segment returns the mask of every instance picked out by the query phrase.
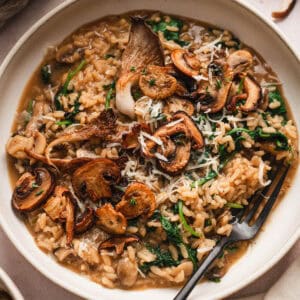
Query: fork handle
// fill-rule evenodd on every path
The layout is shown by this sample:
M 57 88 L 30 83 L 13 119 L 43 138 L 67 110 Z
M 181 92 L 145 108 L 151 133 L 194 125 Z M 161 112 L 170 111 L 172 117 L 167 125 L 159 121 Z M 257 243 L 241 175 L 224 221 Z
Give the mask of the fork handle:
M 228 244 L 228 238 L 224 236 L 218 243 L 209 254 L 205 259 L 200 266 L 194 273 L 190 279 L 188 280 L 184 286 L 179 292 L 174 299 L 175 300 L 185 300 L 191 292 L 197 283 L 207 270 L 212 263 L 217 259 L 222 252 L 223 249 L 226 244 Z

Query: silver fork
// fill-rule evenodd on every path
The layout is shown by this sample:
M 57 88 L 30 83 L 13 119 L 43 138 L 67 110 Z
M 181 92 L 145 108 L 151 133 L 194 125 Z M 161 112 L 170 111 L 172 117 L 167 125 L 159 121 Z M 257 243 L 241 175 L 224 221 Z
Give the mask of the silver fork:
M 274 177 L 279 177 L 279 179 L 273 178 L 272 182 L 277 182 L 275 187 L 269 197 L 265 197 L 273 185 L 268 186 L 263 189 L 258 196 L 255 197 L 251 200 L 250 205 L 254 205 L 249 209 L 240 211 L 234 218 L 232 233 L 227 237 L 221 238 L 217 244 L 194 273 L 184 286 L 175 297 L 174 300 L 182 300 L 186 299 L 202 276 L 203 276 L 209 267 L 220 255 L 225 247 L 235 242 L 249 240 L 255 237 L 264 223 L 272 208 L 277 198 L 283 184 L 285 178 L 288 172 L 289 167 L 286 167 L 280 175 Z M 253 218 L 258 212 L 258 210 L 264 199 L 268 199 L 262 210 L 253 222 Z

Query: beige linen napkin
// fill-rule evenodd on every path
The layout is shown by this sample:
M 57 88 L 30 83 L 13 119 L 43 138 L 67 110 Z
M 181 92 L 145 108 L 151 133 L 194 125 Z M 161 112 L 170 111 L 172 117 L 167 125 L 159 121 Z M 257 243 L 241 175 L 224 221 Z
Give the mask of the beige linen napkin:
M 283 274 L 271 288 L 264 294 L 260 294 L 248 297 L 236 299 L 235 300 L 300 300 L 300 256 L 292 264 Z

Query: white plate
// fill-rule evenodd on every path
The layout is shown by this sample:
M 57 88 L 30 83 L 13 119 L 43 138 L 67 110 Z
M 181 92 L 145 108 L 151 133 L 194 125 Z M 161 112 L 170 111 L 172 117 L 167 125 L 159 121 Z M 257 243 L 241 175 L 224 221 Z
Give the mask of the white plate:
M 86 298 L 95 299 L 135 299 L 141 296 L 145 299 L 172 299 L 177 289 L 152 289 L 141 291 L 110 290 L 72 272 L 56 263 L 51 257 L 46 255 L 38 249 L 22 221 L 12 213 L 10 201 L 11 192 L 6 163 L 4 145 L 10 134 L 10 130 L 18 102 L 25 84 L 43 57 L 47 46 L 54 45 L 59 42 L 72 31 L 81 25 L 109 14 L 117 14 L 136 9 L 147 9 L 160 10 L 170 13 L 199 19 L 230 30 L 248 44 L 254 47 L 267 61 L 277 73 L 284 84 L 284 91 L 290 103 L 299 129 L 300 111 L 299 99 L 300 91 L 300 66 L 299 59 L 287 42 L 284 36 L 270 21 L 264 20 L 260 14 L 253 9 L 246 9 L 246 5 L 237 1 L 211 0 L 129 0 L 125 1 L 117 0 L 81 0 L 65 2 L 49 13 L 33 26 L 18 42 L 8 55 L 0 69 L 0 139 L 2 143 L 0 151 L 0 164 L 1 174 L 0 189 L 1 193 L 0 210 L 0 222 L 10 239 L 27 260 L 51 280 L 74 293 Z M 300 185 L 294 184 L 290 189 L 284 199 L 272 214 L 266 227 L 246 253 L 230 270 L 219 284 L 206 282 L 198 285 L 192 294 L 191 299 L 213 299 L 225 297 L 243 287 L 265 272 L 285 254 L 297 239 L 300 233 L 300 203 L 299 199 Z M 295 181 L 299 181 L 299 169 Z

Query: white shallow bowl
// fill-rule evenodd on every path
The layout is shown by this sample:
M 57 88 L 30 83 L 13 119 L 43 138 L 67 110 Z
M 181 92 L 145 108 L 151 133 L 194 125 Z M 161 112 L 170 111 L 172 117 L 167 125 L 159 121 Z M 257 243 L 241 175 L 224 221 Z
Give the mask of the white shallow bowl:
M 72 292 L 85 298 L 106 300 L 135 299 L 142 297 L 146 299 L 172 299 L 176 293 L 176 289 L 151 289 L 139 291 L 109 290 L 59 265 L 51 258 L 38 249 L 22 221 L 17 218 L 12 211 L 10 202 L 11 190 L 8 174 L 4 146 L 10 134 L 10 130 L 20 96 L 27 81 L 43 57 L 46 47 L 56 44 L 81 25 L 109 14 L 119 14 L 130 10 L 141 9 L 161 10 L 169 13 L 190 17 L 208 22 L 230 30 L 246 43 L 256 49 L 276 71 L 284 85 L 285 94 L 288 98 L 299 129 L 300 107 L 298 103 L 300 92 L 300 66 L 299 59 L 287 42 L 285 38 L 271 22 L 264 20 L 258 12 L 237 1 L 212 0 L 129 0 L 125 1 L 117 0 L 80 0 L 78 1 L 67 1 L 50 12 L 32 27 L 19 41 L 8 55 L 0 69 L 0 138 L 1 142 L 0 159 L 1 180 L 0 185 L 1 196 L 0 207 L 0 221 L 8 236 L 17 248 L 26 258 L 33 265 L 51 280 Z M 266 271 L 282 257 L 299 237 L 300 219 L 300 203 L 299 198 L 300 186 L 295 184 L 299 179 L 299 169 L 293 185 L 271 216 L 265 229 L 250 247 L 246 253 L 230 270 L 219 284 L 207 282 L 198 285 L 193 292 L 190 299 L 217 299 L 227 296 L 248 284 Z
M 19 290 L 15 284 L 5 271 L 1 268 L 0 269 L 0 289 L 4 290 L 5 291 L 10 295 L 11 295 L 14 300 L 24 300 L 24 299 Z

